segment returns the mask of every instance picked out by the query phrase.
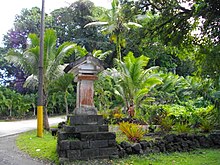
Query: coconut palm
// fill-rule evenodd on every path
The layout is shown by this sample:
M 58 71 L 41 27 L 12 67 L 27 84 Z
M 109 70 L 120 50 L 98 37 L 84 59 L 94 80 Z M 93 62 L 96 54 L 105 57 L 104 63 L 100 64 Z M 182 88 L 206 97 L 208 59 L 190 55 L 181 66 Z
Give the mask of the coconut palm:
M 62 75 L 64 74 L 63 70 L 65 66 L 60 64 L 62 61 L 64 57 L 71 54 L 75 48 L 76 44 L 70 42 L 66 42 L 61 45 L 58 48 L 56 44 L 57 38 L 55 31 L 52 29 L 48 29 L 45 31 L 44 44 L 44 50 L 43 83 L 44 105 L 44 128 L 48 130 L 49 130 L 48 115 L 47 115 L 48 93 L 48 87 L 51 83 Z M 14 50 L 9 51 L 6 57 L 4 58 L 10 62 L 18 66 L 22 69 L 29 75 L 24 84 L 27 87 L 32 87 L 36 88 L 38 84 L 38 65 L 40 48 L 39 47 L 39 39 L 37 35 L 35 34 L 29 34 L 28 40 L 29 40 L 28 46 L 26 51 L 23 53 L 18 52 Z
M 133 53 L 129 52 L 128 55 L 124 57 L 124 62 L 120 61 L 121 60 L 116 59 L 116 69 L 112 69 L 111 72 L 116 85 L 115 89 L 115 93 L 123 99 L 125 106 L 127 110 L 132 107 L 135 111 L 136 110 L 140 107 L 141 103 L 152 100 L 152 98 L 148 96 L 148 94 L 152 88 L 156 86 L 157 85 L 162 83 L 160 76 L 159 78 L 153 71 L 158 68 L 156 67 L 152 67 L 148 69 L 145 69 L 148 63 L 149 59 L 145 56 L 141 56 L 137 58 L 134 57 Z
M 125 40 L 122 37 L 123 32 L 130 29 L 132 27 L 143 27 L 139 24 L 134 22 L 125 22 L 125 20 L 122 13 L 121 6 L 119 0 L 112 0 L 111 6 L 112 4 L 112 9 L 106 13 L 103 17 L 104 18 L 100 18 L 99 17 L 100 21 L 95 21 L 87 24 L 83 27 L 94 26 L 101 26 L 103 27 L 101 31 L 105 34 L 110 34 L 110 38 L 116 45 L 116 51 L 117 57 L 121 62 L 121 49 L 122 45 L 124 48 L 125 44 Z

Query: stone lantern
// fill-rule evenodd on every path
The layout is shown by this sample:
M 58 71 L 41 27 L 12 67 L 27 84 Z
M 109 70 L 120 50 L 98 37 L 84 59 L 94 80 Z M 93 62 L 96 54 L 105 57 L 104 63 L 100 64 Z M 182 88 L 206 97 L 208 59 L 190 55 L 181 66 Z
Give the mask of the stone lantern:
M 117 158 L 118 156 L 117 144 L 115 139 L 116 137 L 115 133 L 108 131 L 108 124 L 105 123 L 103 118 L 101 115 L 97 115 L 97 109 L 95 108 L 93 99 L 94 93 L 94 81 L 97 80 L 97 74 L 104 69 L 101 63 L 102 62 L 89 54 L 84 57 L 76 61 L 69 64 L 64 70 L 66 72 L 73 73 L 75 77 L 75 82 L 77 82 L 77 96 L 76 107 L 73 113 L 67 116 L 67 123 L 58 131 L 57 150 L 59 157 L 60 163 L 63 164 L 73 161 L 78 160 L 105 159 L 112 158 Z
M 75 77 L 74 81 L 77 82 L 77 94 L 76 107 L 74 111 L 74 114 L 79 115 L 96 115 L 97 111 L 94 105 L 94 99 L 93 101 L 94 91 L 94 81 L 98 79 L 97 74 L 103 70 L 104 70 L 103 65 L 102 67 L 101 61 L 88 54 L 84 57 L 74 62 L 73 62 L 64 69 L 65 72 L 74 73 Z

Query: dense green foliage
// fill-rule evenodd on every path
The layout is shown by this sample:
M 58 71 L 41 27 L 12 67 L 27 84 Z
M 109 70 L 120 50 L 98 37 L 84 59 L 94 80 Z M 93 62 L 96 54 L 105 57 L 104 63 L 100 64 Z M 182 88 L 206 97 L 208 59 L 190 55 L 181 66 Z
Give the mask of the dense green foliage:
M 219 1 L 212 1 L 172 0 L 167 1 L 149 0 L 130 1 L 124 0 L 113 0 L 111 9 L 96 7 L 91 1 L 78 1 L 65 8 L 57 9 L 46 15 L 46 27 L 53 28 L 47 36 L 45 60 L 45 104 L 48 108 L 49 113 L 67 112 L 74 110 L 75 87 L 72 83 L 73 76 L 58 74 L 54 71 L 60 68 L 60 64 L 72 62 L 90 52 L 95 56 L 104 59 L 106 70 L 99 75 L 99 79 L 95 85 L 95 104 L 100 113 L 110 118 L 128 117 L 128 112 L 135 111 L 130 117 L 138 118 L 150 124 L 162 124 L 165 130 L 170 130 L 180 128 L 184 131 L 190 127 L 194 127 L 209 131 L 214 127 L 220 124 L 220 92 L 219 29 Z M 37 64 L 39 52 L 39 42 L 38 38 L 40 10 L 36 7 L 29 10 L 25 9 L 15 18 L 14 25 L 4 37 L 4 48 L 0 49 L 1 79 L 1 84 L 24 93 L 35 93 L 36 90 L 28 88 L 19 91 L 25 81 L 25 87 L 36 85 L 37 79 Z M 7 116 L 15 115 L 19 108 L 9 105 L 10 101 L 1 112 Z M 4 56 L 6 52 L 16 54 L 17 58 L 11 58 L 12 65 L 5 60 Z M 68 48 L 72 43 L 72 48 L 68 51 L 64 48 Z M 64 56 L 62 50 L 67 52 Z M 18 68 L 17 63 L 23 67 Z M 26 109 L 32 110 L 32 106 Z M 119 60 L 114 60 L 115 56 Z M 15 79 L 10 81 L 10 77 Z M 6 99 L 11 99 L 8 95 Z
M 17 118 L 21 118 L 25 116 L 30 116 L 35 115 L 35 107 L 36 107 L 35 103 L 36 95 L 30 94 L 23 95 L 7 88 L 5 87 L 1 87 L 0 85 L 0 114 L 1 118 L 6 119 L 14 118 L 16 116 Z

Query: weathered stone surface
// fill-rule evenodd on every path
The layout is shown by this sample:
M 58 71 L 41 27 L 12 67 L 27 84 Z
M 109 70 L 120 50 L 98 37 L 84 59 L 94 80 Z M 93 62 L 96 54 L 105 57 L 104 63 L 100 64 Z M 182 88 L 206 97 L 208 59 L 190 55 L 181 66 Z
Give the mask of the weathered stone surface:
M 73 150 L 81 150 L 82 148 L 82 146 L 81 141 L 77 140 L 73 141 L 70 141 L 70 149 Z
M 64 158 L 68 157 L 67 156 L 67 155 L 66 151 L 61 150 L 63 151 L 59 150 L 58 152 L 58 156 Z
M 70 133 L 59 131 L 58 134 L 58 141 L 70 139 L 74 139 L 79 138 L 79 134 L 77 133 Z
M 164 137 L 163 139 L 169 143 L 169 142 L 173 142 L 174 140 L 174 136 L 176 135 L 173 134 L 169 134 L 165 136 Z
M 72 133 L 87 132 L 108 132 L 108 125 L 104 125 L 90 124 L 85 124 L 83 125 L 68 126 L 64 126 L 64 131 L 68 133 Z
M 134 143 L 132 146 L 133 153 L 138 154 L 143 153 L 140 143 Z
M 125 150 L 119 145 L 117 145 L 118 153 L 119 158 L 122 158 L 126 156 L 127 154 Z
M 126 153 L 129 155 L 133 153 L 132 147 L 129 147 L 125 148 Z
M 69 161 L 69 159 L 68 158 L 60 157 L 59 160 L 59 164 L 62 165 L 66 165 Z
M 63 150 L 69 150 L 70 148 L 70 142 L 68 140 L 64 140 L 59 142 L 59 146 L 60 148 L 58 149 Z
M 94 141 L 90 141 L 90 148 L 102 148 L 110 146 L 108 144 L 108 140 L 96 140 Z
M 89 149 L 90 147 L 90 141 L 81 141 L 81 145 L 83 149 Z
M 215 145 L 215 147 L 220 147 L 220 133 L 218 133 L 218 131 L 215 131 L 214 133 L 212 133 L 209 135 L 209 139 L 212 141 L 213 145 Z M 217 132 L 217 133 L 216 133 Z
M 67 158 L 69 158 L 69 160 L 79 160 L 81 158 L 81 154 L 80 150 L 67 150 Z
M 117 146 L 116 140 L 115 139 L 113 140 L 108 140 L 108 145 L 109 147 L 113 147 Z
M 80 133 L 80 140 L 84 141 L 91 140 L 108 140 L 115 139 L 116 136 L 115 133 L 107 132 L 84 132 L 86 133 L 82 132 L 84 133 Z
M 81 151 L 81 156 L 82 158 L 86 158 L 91 159 L 95 157 L 100 156 L 99 153 L 99 149 L 97 148 L 94 148 L 90 149 L 85 149 Z
M 146 141 L 141 141 L 140 144 L 143 150 L 147 150 L 146 149 L 148 146 L 148 142 Z
M 79 107 L 74 109 L 74 114 L 76 115 L 80 115 L 78 116 L 83 115 L 97 115 L 97 109 L 95 107 L 91 106 L 82 105 Z
M 131 144 L 125 141 L 122 141 L 120 145 L 121 145 L 121 147 L 125 149 L 131 147 Z
M 111 147 L 107 148 L 100 148 L 99 153 L 100 151 L 100 156 L 107 156 L 114 155 L 118 155 L 118 152 L 117 147 Z
M 65 125 L 64 127 L 63 125 L 64 132 L 69 133 L 75 133 L 76 131 L 75 132 L 75 127 L 73 126 L 69 126 Z
M 109 130 L 108 129 L 108 125 L 104 124 L 106 125 L 101 125 L 99 126 L 99 130 L 97 131 L 102 132 L 108 132 Z
M 100 115 L 83 115 L 73 116 L 70 115 L 69 114 L 68 119 L 70 122 L 70 126 L 78 125 L 91 124 L 97 124 L 101 125 L 104 124 L 104 120 L 102 116 Z

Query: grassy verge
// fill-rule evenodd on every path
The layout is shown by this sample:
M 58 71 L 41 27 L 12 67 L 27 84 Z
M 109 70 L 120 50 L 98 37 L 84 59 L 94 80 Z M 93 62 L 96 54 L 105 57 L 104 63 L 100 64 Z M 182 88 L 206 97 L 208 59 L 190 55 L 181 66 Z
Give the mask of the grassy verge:
M 41 159 L 47 161 L 58 163 L 58 156 L 56 152 L 56 149 L 57 139 L 54 138 L 51 134 L 51 133 L 45 131 L 44 134 L 43 138 L 39 138 L 35 135 L 37 135 L 37 132 L 35 131 L 31 131 L 19 135 L 17 139 L 16 138 L 16 143 L 19 149 L 27 153 L 32 157 Z
M 146 155 L 138 156 L 131 156 L 125 159 L 117 160 L 116 159 L 115 164 L 119 165 L 219 165 L 220 163 L 220 152 L 219 148 L 218 150 L 204 149 L 206 150 L 199 150 L 191 152 L 182 153 L 160 154 L 151 154 L 147 156 Z
M 154 154 L 138 156 L 136 155 L 130 156 L 123 159 L 117 159 L 109 162 L 113 163 L 111 164 L 120 165 L 219 165 L 220 163 L 220 149 L 208 149 L 204 150 L 199 150 L 188 153 L 184 153 L 158 154 Z M 36 131 L 31 131 L 19 135 L 16 141 L 18 148 L 23 151 L 29 154 L 30 156 L 52 162 L 58 163 L 58 157 L 56 152 L 56 148 L 57 140 L 52 137 L 50 133 L 46 132 L 45 131 L 44 136 L 45 137 L 41 138 L 36 137 Z

